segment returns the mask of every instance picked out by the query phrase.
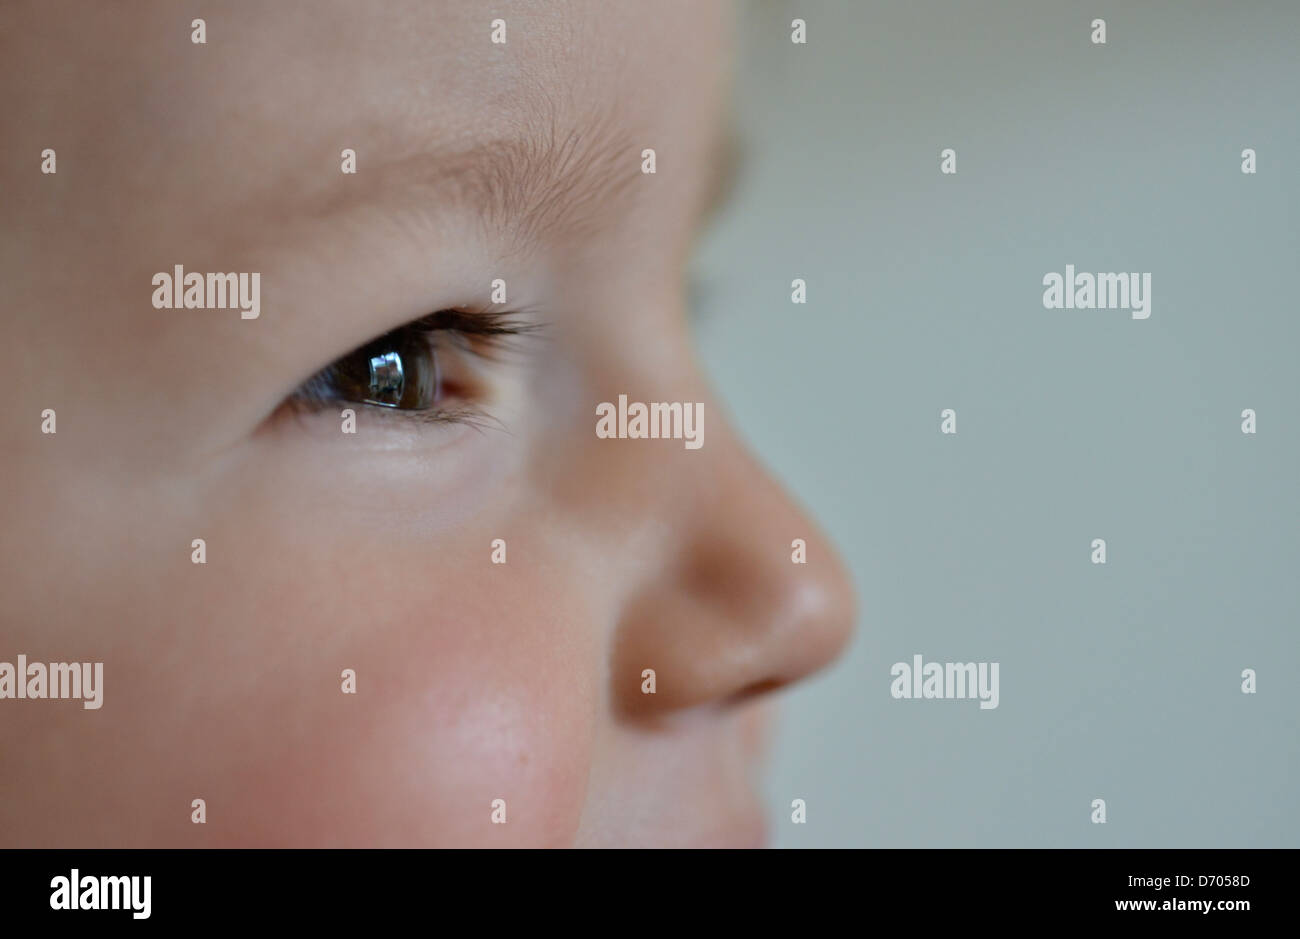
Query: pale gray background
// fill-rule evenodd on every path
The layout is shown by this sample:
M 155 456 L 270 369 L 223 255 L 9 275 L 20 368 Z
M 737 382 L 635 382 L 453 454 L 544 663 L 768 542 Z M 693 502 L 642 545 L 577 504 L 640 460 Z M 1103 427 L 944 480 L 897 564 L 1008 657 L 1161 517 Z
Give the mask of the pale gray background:
M 720 391 L 742 432 L 842 547 L 863 602 L 858 632 L 844 660 L 815 681 L 788 693 L 768 791 L 777 846 L 1300 846 L 1298 545 L 1300 211 L 1300 2 L 957 2 L 780 0 L 745 5 L 737 109 L 749 153 L 732 205 L 703 243 L 698 265 L 701 345 Z M 896 701 L 889 696 L 889 665 L 921 652 L 928 660 L 1001 662 L 1001 707 L 982 712 L 974 701 Z M 1069 262 L 1086 271 L 1152 271 L 1152 318 L 1134 322 L 1126 311 L 1044 310 L 1041 277 Z M 958 436 L 939 434 L 939 411 L 957 409 Z M 789 43 L 791 17 L 808 20 L 808 45 Z M 790 304 L 791 278 L 809 281 L 808 305 Z M 957 149 L 958 175 L 940 175 L 939 152 Z M 1242 436 L 1239 413 L 1256 408 L 1260 433 Z M 1092 538 L 1108 540 L 1108 564 L 1089 563 Z M 1108 824 L 1089 823 L 1091 799 L 1107 799 Z M 1258 150 L 1258 175 L 1240 173 L 1242 148 Z M 1241 694 L 1239 672 L 1258 670 L 1259 694 Z M 788 822 L 794 797 L 808 800 L 807 825 Z M 1107 19 L 1107 45 L 1089 42 L 1092 18 Z

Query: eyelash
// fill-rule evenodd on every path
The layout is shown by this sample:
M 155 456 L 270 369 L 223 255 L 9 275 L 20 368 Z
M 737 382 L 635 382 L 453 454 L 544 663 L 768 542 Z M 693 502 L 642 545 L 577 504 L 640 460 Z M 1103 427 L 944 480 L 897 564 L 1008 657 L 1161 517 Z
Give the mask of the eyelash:
M 481 425 L 487 417 L 474 402 L 462 402 L 453 407 L 440 407 L 442 379 L 435 366 L 441 353 L 438 339 L 448 337 L 463 351 L 485 360 L 495 360 L 510 338 L 532 331 L 535 326 L 518 322 L 512 313 L 484 310 L 447 309 L 432 313 L 404 325 L 360 346 L 326 366 L 302 383 L 285 401 L 285 408 L 301 416 L 317 413 L 341 405 L 362 407 L 373 412 L 382 412 L 382 417 L 431 423 L 463 423 Z M 431 362 L 435 363 L 434 397 L 429 407 L 417 409 L 403 408 L 352 399 L 337 390 L 342 381 L 341 364 L 369 348 L 408 347 L 413 343 L 425 344 Z

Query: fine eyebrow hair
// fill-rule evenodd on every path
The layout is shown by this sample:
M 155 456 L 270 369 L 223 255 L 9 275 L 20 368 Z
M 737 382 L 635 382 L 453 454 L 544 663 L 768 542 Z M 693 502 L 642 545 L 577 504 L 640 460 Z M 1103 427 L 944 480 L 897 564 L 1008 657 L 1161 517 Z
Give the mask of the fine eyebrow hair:
M 640 151 L 614 120 L 594 118 L 562 131 L 553 120 L 519 127 L 517 132 L 458 149 L 443 146 L 408 157 L 374 171 L 376 193 L 423 215 L 434 217 L 450 203 L 470 210 L 488 231 L 505 235 L 511 250 L 522 251 L 552 233 L 591 234 L 618 220 L 629 209 L 640 172 Z
M 563 130 L 551 106 L 540 105 L 531 119 L 520 121 L 507 132 L 469 146 L 441 145 L 407 155 L 365 173 L 366 186 L 335 193 L 327 212 L 379 201 L 433 223 L 451 205 L 478 219 L 485 232 L 504 236 L 508 251 L 521 254 L 551 234 L 596 235 L 636 208 L 637 201 L 653 190 L 640 187 L 642 147 L 612 114 L 589 114 Z M 728 121 L 708 149 L 707 165 L 692 220 L 696 230 L 719 210 L 732 190 L 741 151 L 734 126 Z

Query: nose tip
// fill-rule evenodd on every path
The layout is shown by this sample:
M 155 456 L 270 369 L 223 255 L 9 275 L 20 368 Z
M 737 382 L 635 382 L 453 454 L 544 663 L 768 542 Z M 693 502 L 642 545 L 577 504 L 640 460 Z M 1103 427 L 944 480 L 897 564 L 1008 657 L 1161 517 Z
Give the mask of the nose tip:
M 784 683 L 795 681 L 820 670 L 838 659 L 851 638 L 856 616 L 857 603 L 851 580 L 837 551 L 825 537 L 817 535 L 804 541 L 823 556 L 797 565 L 793 563 L 784 586 L 787 608 L 783 616 L 789 623 L 790 641 L 799 647 L 800 654 L 793 655 L 782 673 L 785 677 Z
M 743 453 L 722 477 L 722 483 L 695 506 L 678 563 L 651 584 L 626 608 L 615 663 L 616 683 L 626 708 L 638 712 L 660 712 L 711 703 L 739 701 L 789 685 L 813 674 L 837 658 L 851 636 L 857 610 L 853 585 L 835 549 L 778 485 Z M 639 684 L 646 668 L 654 669 L 657 688 L 651 695 Z
M 835 549 L 820 533 L 806 531 L 800 548 L 791 547 L 784 565 L 767 573 L 768 587 L 761 595 L 768 606 L 764 613 L 755 608 L 752 613 L 757 622 L 765 622 L 767 674 L 744 691 L 745 695 L 778 689 L 814 674 L 838 659 L 851 638 L 856 616 L 856 599 L 851 581 Z M 812 554 L 799 563 L 792 560 L 795 552 Z

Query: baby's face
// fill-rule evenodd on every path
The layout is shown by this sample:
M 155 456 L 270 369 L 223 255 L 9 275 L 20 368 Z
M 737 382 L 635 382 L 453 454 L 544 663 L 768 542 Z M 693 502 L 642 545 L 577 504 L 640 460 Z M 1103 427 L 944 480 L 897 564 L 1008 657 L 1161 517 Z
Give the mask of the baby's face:
M 725 135 L 726 11 L 694 0 L 646 3 L 256 2 L 203 5 L 206 44 L 193 43 L 192 13 L 162 0 L 146 5 L 6 3 L 0 59 L 5 335 L 0 354 L 10 393 L 3 411 L 0 662 L 103 662 L 101 708 L 70 700 L 0 700 L 0 831 L 4 846 L 354 846 L 747 844 L 761 839 L 762 818 L 753 783 L 768 693 L 819 668 L 840 650 L 853 618 L 851 591 L 832 549 L 737 441 L 693 360 L 682 284 L 693 237 L 716 185 Z M 599 437 L 597 408 L 627 402 L 678 402 L 696 419 L 695 440 Z M 188 272 L 259 274 L 256 319 L 202 287 L 192 308 L 159 286 L 179 265 Z M 41 172 L 45 149 L 55 150 L 56 172 Z

